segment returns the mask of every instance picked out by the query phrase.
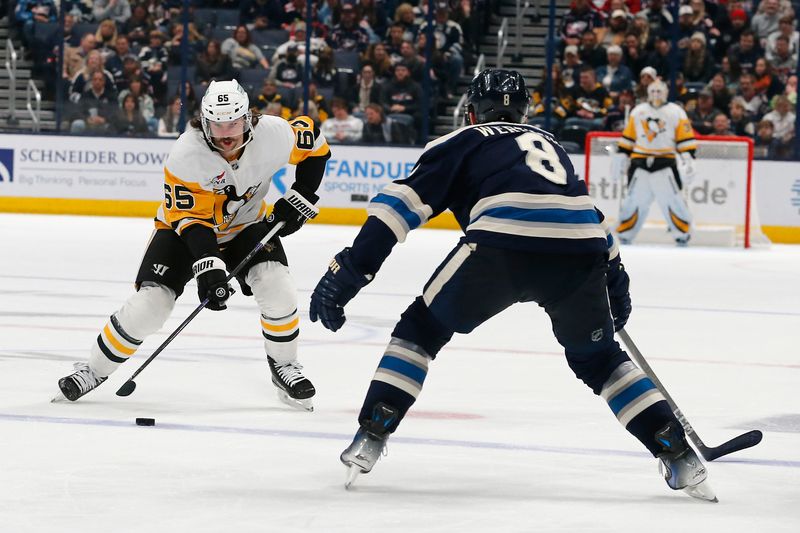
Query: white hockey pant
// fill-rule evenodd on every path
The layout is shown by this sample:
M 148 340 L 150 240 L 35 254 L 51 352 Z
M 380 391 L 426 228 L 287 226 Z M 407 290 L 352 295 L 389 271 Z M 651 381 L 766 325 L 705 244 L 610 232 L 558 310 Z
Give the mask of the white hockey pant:
M 677 242 L 686 242 L 690 238 L 692 218 L 685 199 L 676 182 L 674 173 L 672 168 L 666 168 L 652 172 L 638 167 L 634 172 L 628 187 L 628 194 L 622 206 L 619 218 L 620 222 L 617 231 L 623 242 L 632 242 L 644 224 L 654 198 L 658 203 L 671 232 Z
M 92 346 L 89 361 L 90 368 L 99 376 L 108 376 L 133 355 L 146 337 L 160 329 L 170 315 L 175 305 L 175 292 L 161 284 L 149 284 L 143 286 L 126 301 L 121 308 L 112 315 Z
M 293 280 L 287 267 L 278 262 L 270 261 L 256 264 L 249 270 L 245 281 L 250 286 L 261 313 L 261 324 L 265 350 L 268 356 L 280 363 L 294 362 L 297 358 L 297 347 L 299 331 L 299 315 L 297 311 L 297 291 Z

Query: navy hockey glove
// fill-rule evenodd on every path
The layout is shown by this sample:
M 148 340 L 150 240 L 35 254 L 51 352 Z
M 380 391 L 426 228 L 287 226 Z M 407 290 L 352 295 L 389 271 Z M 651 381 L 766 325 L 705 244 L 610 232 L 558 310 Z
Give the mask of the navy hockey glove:
M 319 209 L 314 205 L 319 199 L 316 194 L 307 192 L 302 193 L 294 188 L 290 188 L 285 195 L 276 202 L 271 213 L 267 219 L 267 223 L 271 225 L 280 222 L 285 222 L 284 226 L 279 230 L 277 235 L 280 237 L 285 237 L 299 230 L 307 220 L 314 218 L 319 213 Z
M 209 300 L 205 307 L 216 311 L 227 309 L 225 302 L 233 292 L 229 284 L 225 282 L 227 276 L 224 262 L 220 258 L 213 256 L 204 256 L 193 264 L 192 271 L 197 282 L 198 290 L 198 295 L 201 302 L 208 298 Z
M 619 255 L 608 263 L 609 268 L 607 276 L 607 289 L 609 300 L 611 313 L 613 318 L 614 330 L 618 331 L 624 327 L 627 322 L 632 310 L 631 300 L 629 290 L 629 277 L 620 260 Z
M 365 286 L 372 280 L 373 276 L 360 273 L 353 264 L 349 246 L 337 254 L 331 262 L 328 269 L 315 288 L 311 296 L 310 313 L 311 322 L 316 322 L 318 318 L 324 327 L 332 331 L 340 329 L 346 320 L 343 307 Z

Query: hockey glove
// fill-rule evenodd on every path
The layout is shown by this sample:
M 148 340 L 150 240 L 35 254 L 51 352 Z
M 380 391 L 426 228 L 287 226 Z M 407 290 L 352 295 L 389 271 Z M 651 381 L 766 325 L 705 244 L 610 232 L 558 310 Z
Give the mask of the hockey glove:
M 365 286 L 373 279 L 372 275 L 360 273 L 351 261 L 350 248 L 346 248 L 335 256 L 325 274 L 318 283 L 311 296 L 310 311 L 310 318 L 313 323 L 319 319 L 324 327 L 332 331 L 336 331 L 342 327 L 346 320 L 343 307 Z
M 627 176 L 630 162 L 628 154 L 621 152 L 613 152 L 611 155 L 611 159 L 610 178 L 613 180 L 620 180 L 624 185 L 627 181 Z
M 196 280 L 198 288 L 198 295 L 201 302 L 208 298 L 208 302 L 205 307 L 214 311 L 224 310 L 227 308 L 225 303 L 233 291 L 229 284 L 225 282 L 227 276 L 224 262 L 220 258 L 213 256 L 205 256 L 194 263 L 192 267 L 192 271 Z
M 615 331 L 622 329 L 628 321 L 632 308 L 629 290 L 629 277 L 620 260 L 619 255 L 608 262 L 609 268 L 607 276 L 607 289 L 612 317 Z
M 689 185 L 694 179 L 696 175 L 694 164 L 694 159 L 690 153 L 680 153 L 681 163 L 679 169 L 680 175 L 685 186 Z
M 271 213 L 267 219 L 267 223 L 271 225 L 280 222 L 286 223 L 278 233 L 278 236 L 285 237 L 299 230 L 307 220 L 314 218 L 319 213 L 319 209 L 314 205 L 319 199 L 317 195 L 312 193 L 302 193 L 292 187 L 287 191 L 285 195 L 276 202 Z

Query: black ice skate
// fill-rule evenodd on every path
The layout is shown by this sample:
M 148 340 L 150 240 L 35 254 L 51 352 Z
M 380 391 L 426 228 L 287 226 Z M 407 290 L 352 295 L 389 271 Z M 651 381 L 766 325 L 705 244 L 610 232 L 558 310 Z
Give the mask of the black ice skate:
M 386 454 L 386 442 L 390 434 L 390 427 L 398 419 L 398 409 L 381 402 L 374 407 L 371 420 L 362 420 L 361 425 L 349 447 L 342 452 L 340 459 L 348 470 L 344 488 L 349 488 L 358 476 L 363 473 L 369 473 L 381 456 Z
M 694 451 L 687 443 L 684 436 L 673 426 L 674 422 L 669 424 L 657 433 L 655 437 L 664 450 L 658 457 L 659 461 L 659 471 L 664 477 L 669 487 L 675 490 L 682 490 L 692 497 L 716 503 L 718 499 L 707 481 L 707 470 Z
M 313 385 L 301 372 L 302 366 L 296 362 L 286 363 L 278 363 L 272 358 L 268 356 L 268 361 L 272 377 L 272 382 L 278 389 L 278 396 L 281 401 L 294 408 L 305 410 L 311 412 L 313 408 L 312 398 L 315 394 L 315 389 Z
M 52 401 L 57 401 L 65 399 L 74 402 L 107 380 L 107 377 L 99 377 L 93 372 L 87 363 L 83 362 L 74 363 L 74 372 L 58 381 L 61 394 L 56 396 Z

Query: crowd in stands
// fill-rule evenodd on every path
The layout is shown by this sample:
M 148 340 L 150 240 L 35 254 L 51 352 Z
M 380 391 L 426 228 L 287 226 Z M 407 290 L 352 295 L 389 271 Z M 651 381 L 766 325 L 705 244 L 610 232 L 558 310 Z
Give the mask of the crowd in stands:
M 312 5 L 313 25 L 306 26 L 307 0 L 191 0 L 188 37 L 184 36 L 182 0 L 18 0 L 14 8 L 15 29 L 35 63 L 35 75 L 47 78 L 48 97 L 64 94 L 64 117 L 73 133 L 176 136 L 181 108 L 180 91 L 183 57 L 188 54 L 185 112 L 190 119 L 197 111 L 198 102 L 210 81 L 236 79 L 250 92 L 254 111 L 289 118 L 303 114 L 304 91 L 311 93 L 307 114 L 321 123 L 333 142 L 412 143 L 426 139 L 422 127 L 428 1 L 413 0 L 315 0 Z M 436 107 L 457 92 L 464 65 L 477 51 L 479 31 L 490 0 L 437 0 L 434 4 L 431 84 L 428 109 L 434 118 Z M 313 67 L 307 88 L 303 84 L 307 51 Z M 63 19 L 63 31 L 59 33 L 60 14 Z
M 684 107 L 697 133 L 708 135 L 739 135 L 754 138 L 756 157 L 780 159 L 793 157 L 797 92 L 797 66 L 800 35 L 796 29 L 796 12 L 800 3 L 786 0 L 682 0 L 675 17 L 672 5 L 664 0 L 574 0 L 561 22 L 559 33 L 558 58 L 549 76 L 544 72 L 542 82 L 533 91 L 534 107 L 532 123 L 544 124 L 546 85 L 552 77 L 551 128 L 563 138 L 581 144 L 587 130 L 621 130 L 624 126 L 625 108 L 646 101 L 647 86 L 660 77 L 669 85 L 675 79 L 674 100 Z

